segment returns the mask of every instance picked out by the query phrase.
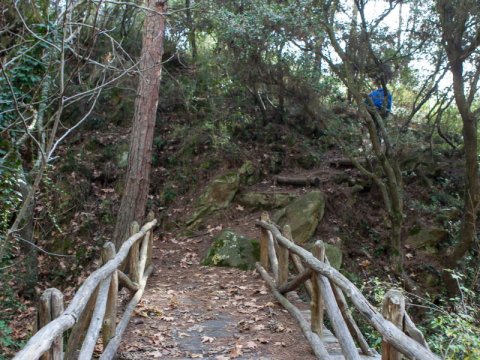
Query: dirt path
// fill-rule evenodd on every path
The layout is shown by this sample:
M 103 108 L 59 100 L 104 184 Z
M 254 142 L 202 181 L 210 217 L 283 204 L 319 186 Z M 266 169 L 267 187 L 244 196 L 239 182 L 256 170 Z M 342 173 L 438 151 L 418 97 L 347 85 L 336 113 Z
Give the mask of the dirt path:
M 208 238 L 196 238 L 179 241 L 169 237 L 156 241 L 156 270 L 149 280 L 148 288 L 143 299 L 130 323 L 119 351 L 119 359 L 181 359 L 200 358 L 221 360 L 232 359 L 315 359 L 300 330 L 288 314 L 275 301 L 268 291 L 260 277 L 254 272 L 227 268 L 218 268 L 199 266 L 200 259 L 198 253 L 204 249 Z

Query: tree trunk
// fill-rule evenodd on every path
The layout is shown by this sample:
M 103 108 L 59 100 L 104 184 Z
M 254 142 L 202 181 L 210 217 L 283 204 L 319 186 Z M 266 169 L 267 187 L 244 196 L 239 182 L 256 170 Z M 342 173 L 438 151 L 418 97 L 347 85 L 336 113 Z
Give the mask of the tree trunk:
M 34 297 L 35 293 L 35 286 L 37 286 L 38 280 L 38 268 L 37 249 L 31 245 L 35 244 L 34 233 L 34 221 L 33 217 L 34 209 L 34 199 L 27 204 L 27 209 L 24 216 L 17 234 L 19 237 L 25 240 L 20 242 L 22 251 L 25 256 L 25 272 L 19 274 L 19 281 L 22 291 L 23 296 L 30 298 Z M 21 171 L 23 179 L 19 182 L 19 186 L 23 199 L 27 198 L 28 194 L 31 190 L 23 171 L 22 169 Z M 27 243 L 26 241 L 30 242 L 31 244 Z
M 452 61 L 450 67 L 453 76 L 455 100 L 461 116 L 463 124 L 463 132 L 465 159 L 465 183 L 464 206 L 464 213 L 461 232 L 461 240 L 454 248 L 451 254 L 446 257 L 445 266 L 451 270 L 455 270 L 459 262 L 472 247 L 476 239 L 476 215 L 479 203 L 479 186 L 477 154 L 477 125 L 475 118 L 465 97 L 464 81 L 463 76 L 463 64 L 459 61 Z M 458 288 L 457 281 L 452 277 L 450 273 L 446 273 L 444 277 L 449 293 L 458 293 Z
M 470 13 L 468 9 L 457 6 L 455 1 L 439 0 L 436 5 L 441 27 L 443 44 L 449 61 L 449 68 L 452 74 L 454 95 L 456 104 L 462 119 L 465 157 L 465 180 L 464 213 L 462 225 L 460 242 L 445 256 L 444 264 L 447 269 L 455 270 L 459 263 L 476 242 L 476 214 L 479 203 L 479 183 L 477 155 L 478 148 L 477 141 L 477 126 L 472 108 L 472 104 L 475 96 L 478 78 L 473 82 L 474 86 L 467 90 L 465 85 L 466 81 L 464 74 L 464 63 L 480 46 L 480 30 L 476 29 L 477 36 L 468 39 L 468 33 Z M 450 273 L 444 272 L 444 279 L 448 291 L 452 294 L 459 292 L 457 281 Z
M 185 0 L 186 13 L 187 23 L 188 29 L 189 27 L 188 37 L 191 49 L 191 52 L 192 60 L 195 64 L 197 57 L 197 47 L 196 43 L 195 26 L 192 14 L 192 10 L 191 8 L 193 4 L 194 0 Z
M 163 45 L 165 22 L 166 2 L 155 0 L 148 0 L 147 7 L 152 11 L 146 11 L 143 30 L 143 44 L 140 62 L 140 70 L 138 92 L 135 104 L 134 117 L 130 141 L 129 160 L 125 183 L 125 188 L 117 218 L 114 234 L 114 238 L 117 249 L 119 248 L 128 235 L 129 224 L 134 220 L 141 224 L 144 220 L 149 186 L 152 150 L 152 146 L 158 101 L 162 65 Z

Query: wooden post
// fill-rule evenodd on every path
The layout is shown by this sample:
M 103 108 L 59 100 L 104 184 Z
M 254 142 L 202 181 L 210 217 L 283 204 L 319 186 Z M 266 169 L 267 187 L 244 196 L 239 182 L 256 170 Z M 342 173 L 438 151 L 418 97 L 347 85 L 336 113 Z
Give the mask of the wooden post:
M 278 253 L 279 271 L 279 275 L 278 282 L 277 286 L 280 287 L 284 286 L 288 281 L 289 269 L 289 252 L 287 248 L 279 244 L 278 247 Z M 290 233 L 291 234 L 290 226 L 289 225 L 285 225 L 283 229 L 284 235 L 286 231 Z
M 65 354 L 65 360 L 77 360 L 79 351 L 92 318 L 98 292 L 98 285 L 95 292 L 90 296 L 86 305 L 83 311 L 79 316 L 78 320 L 73 327 L 68 340 L 66 349 Z
M 288 292 L 296 290 L 299 286 L 307 280 L 311 278 L 312 272 L 313 271 L 309 268 L 295 277 L 287 283 L 284 285 L 278 288 L 279 292 L 282 294 L 288 293 Z
M 137 283 L 133 283 L 127 275 L 120 270 L 116 270 L 119 283 L 120 286 L 125 287 L 132 293 L 138 292 L 139 286 Z
M 305 269 L 303 265 L 299 256 L 295 254 L 291 253 L 290 254 L 293 264 L 298 274 L 301 274 L 305 272 Z M 310 298 L 314 297 L 313 296 L 313 291 L 312 284 L 310 280 L 306 280 L 305 283 L 305 287 Z M 284 234 L 285 238 L 286 238 L 294 243 L 294 240 L 291 231 L 290 227 L 286 228 L 284 228 Z
M 278 265 L 278 259 L 276 254 L 275 245 L 275 241 L 273 236 L 271 232 L 267 230 L 268 242 L 268 247 L 269 261 L 271 265 L 272 272 L 274 276 L 275 282 L 278 283 L 278 272 L 279 274 Z
M 147 257 L 146 264 L 145 268 L 150 268 L 148 267 L 152 264 L 153 248 L 153 242 L 154 238 L 152 229 L 147 234 L 148 238 L 148 242 Z M 153 211 L 150 211 L 147 216 L 147 222 L 151 222 L 155 219 L 155 215 Z M 143 276 L 143 274 L 140 275 Z
M 317 279 L 320 275 L 315 272 L 313 272 L 311 277 L 312 283 L 311 313 L 311 327 L 312 331 L 318 334 L 323 339 L 324 308 L 324 303 L 320 288 L 319 288 Z M 312 254 L 318 259 L 323 262 L 325 258 L 325 247 L 322 241 L 317 241 L 314 246 L 312 250 Z
M 355 321 L 352 315 L 350 310 L 348 309 L 348 305 L 342 290 L 331 280 L 329 279 L 330 284 L 332 288 L 338 306 L 341 312 L 349 330 L 352 336 L 359 346 L 363 354 L 369 356 L 374 356 L 376 352 L 370 348 L 361 331 Z M 327 256 L 325 254 L 325 264 L 330 265 L 329 261 Z
M 40 298 L 37 317 L 38 329 L 40 329 L 46 325 L 52 320 L 51 315 L 51 293 L 47 289 L 41 296 Z M 51 355 L 51 351 L 49 350 L 42 355 L 40 359 L 43 360 L 50 360 L 52 359 Z
M 268 243 L 268 230 L 261 228 L 260 247 L 260 262 L 267 272 L 269 269 L 269 264 Z M 261 221 L 268 222 L 269 220 L 269 216 L 267 212 L 263 212 L 261 215 Z
M 368 302 L 359 289 L 354 286 L 349 280 L 334 268 L 316 259 L 311 253 L 284 237 L 274 225 L 259 221 L 257 224 L 271 231 L 279 243 L 288 248 L 290 252 L 296 254 L 314 271 L 322 275 L 321 279 L 324 277 L 334 282 L 344 293 L 369 323 L 389 342 L 411 359 L 434 360 L 440 360 L 440 358 L 411 338 L 385 318 Z M 330 321 L 339 319 L 344 322 L 332 292 L 333 301 L 329 302 L 325 301 L 326 310 L 330 317 Z M 330 284 L 326 279 L 321 285 L 329 289 L 330 294 L 332 291 Z M 356 358 L 358 351 L 355 347 L 352 338 L 353 348 L 355 351 L 350 358 Z M 329 312 L 329 306 L 335 304 L 330 310 L 331 318 Z M 348 329 L 344 334 L 349 334 Z M 329 296 L 324 295 L 325 299 Z
M 349 309 L 344 295 L 341 289 L 336 286 L 331 280 L 330 282 L 336 301 L 350 332 L 360 348 L 363 354 L 369 356 L 374 356 L 374 351 L 370 348 L 361 331 L 353 318 Z
M 140 278 L 140 274 L 138 273 L 139 251 L 139 242 L 141 241 L 136 241 L 132 246 L 130 250 L 129 263 L 129 276 L 133 283 L 139 283 Z M 130 224 L 130 236 L 132 236 L 138 232 L 139 232 L 139 224 L 135 221 Z
M 293 305 L 289 300 L 278 292 L 276 285 L 274 281 L 263 268 L 259 262 L 257 262 L 255 267 L 265 281 L 269 286 L 275 297 L 284 307 L 296 320 L 305 336 L 310 344 L 315 355 L 317 359 L 324 360 L 330 360 L 331 358 L 325 346 L 319 337 L 309 329 L 307 321 L 304 318 L 300 310 Z
M 59 316 L 60 316 L 64 309 L 63 298 L 63 294 L 57 289 L 53 288 L 49 288 L 41 295 L 39 305 L 37 322 L 37 328 L 40 329 Z M 63 360 L 63 336 L 59 335 L 54 341 L 50 350 L 44 353 L 41 357 L 42 360 Z
M 391 289 L 384 295 L 383 306 L 383 314 L 384 318 L 390 321 L 397 327 L 403 330 L 403 322 L 405 314 L 405 299 L 401 291 L 395 289 Z M 382 343 L 382 360 L 399 360 L 403 359 L 402 353 L 397 350 L 390 344 L 389 344 L 385 339 Z
M 80 360 L 91 360 L 94 350 L 96 342 L 97 343 L 106 310 L 106 305 L 108 298 L 108 294 L 110 286 L 111 280 L 111 276 L 109 276 L 101 282 L 99 286 L 95 305 L 91 320 L 88 329 L 85 334 L 83 342 L 77 359 Z
M 102 331 L 103 346 L 106 347 L 111 338 L 115 336 L 116 326 L 117 310 L 118 288 L 118 271 L 114 271 L 111 276 L 111 280 L 109 289 L 107 302 Z M 114 244 L 110 242 L 104 243 L 102 254 L 102 259 L 104 264 L 115 257 L 116 253 Z

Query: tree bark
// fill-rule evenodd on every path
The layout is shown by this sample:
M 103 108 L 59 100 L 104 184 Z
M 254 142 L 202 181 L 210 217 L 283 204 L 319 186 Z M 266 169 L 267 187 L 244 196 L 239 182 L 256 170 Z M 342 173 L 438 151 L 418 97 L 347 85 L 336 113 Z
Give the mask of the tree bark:
M 192 61 L 195 63 L 197 59 L 197 49 L 195 29 L 195 25 L 194 20 L 192 14 L 192 6 L 194 2 L 194 0 L 185 0 L 186 14 L 187 21 L 187 25 L 189 29 L 188 36 L 189 44 L 190 42 Z
M 449 66 L 453 79 L 453 89 L 456 104 L 462 119 L 465 159 L 465 180 L 464 213 L 461 234 L 461 240 L 445 258 L 445 266 L 449 269 L 454 270 L 465 255 L 472 247 L 476 239 L 476 227 L 477 211 L 479 204 L 479 183 L 477 155 L 478 147 L 477 123 L 471 106 L 477 90 L 476 86 L 470 87 L 468 95 L 465 84 L 464 69 L 464 63 L 480 46 L 480 29 L 476 29 L 476 35 L 469 42 L 465 40 L 466 29 L 468 28 L 469 10 L 455 5 L 455 2 L 440 0 L 437 3 L 437 10 L 439 14 L 443 42 L 449 62 Z M 444 276 L 448 292 L 455 293 L 459 291 L 457 282 L 448 272 Z
M 125 188 L 117 218 L 114 234 L 115 245 L 118 249 L 127 237 L 129 225 L 133 220 L 143 224 L 149 188 L 153 139 L 161 75 L 165 23 L 166 1 L 148 0 L 147 8 L 152 9 L 145 14 L 143 33 L 143 44 L 140 62 L 140 76 L 137 95 L 135 103 L 134 117 L 130 141 L 129 160 L 125 184 Z

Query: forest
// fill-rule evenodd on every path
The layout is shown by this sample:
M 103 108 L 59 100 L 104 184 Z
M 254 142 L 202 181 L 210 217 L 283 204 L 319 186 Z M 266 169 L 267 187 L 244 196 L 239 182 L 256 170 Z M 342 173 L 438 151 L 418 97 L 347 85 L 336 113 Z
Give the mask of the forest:
M 130 222 L 150 222 L 149 211 L 158 220 L 153 248 L 154 276 L 171 271 L 169 256 L 176 256 L 187 277 L 205 270 L 203 265 L 225 265 L 214 252 L 218 237 L 229 230 L 256 240 L 261 232 L 255 225 L 264 210 L 280 225 L 299 198 L 320 202 L 316 222 L 292 226 L 294 239 L 305 237 L 301 247 L 313 252 L 315 240 L 322 239 L 340 260 L 335 267 L 377 307 L 389 288 L 402 289 L 410 315 L 424 335 L 430 351 L 445 359 L 480 359 L 480 243 L 477 229 L 480 197 L 478 122 L 480 118 L 480 3 L 476 0 L 234 0 L 126 0 L 4 0 L 0 4 L 0 360 L 14 357 L 34 334 L 38 300 L 46 288 L 59 288 L 68 304 L 84 280 L 101 264 L 100 251 L 110 240 L 118 251 L 131 233 Z M 240 349 L 256 352 L 287 340 L 282 339 L 248 342 L 212 359 L 240 358 Z M 380 351 L 382 340 L 378 333 L 359 324 L 371 347 Z M 151 355 L 127 357 L 132 346 L 123 344 L 120 359 L 155 358 Z M 238 266 L 254 281 L 255 262 Z M 157 357 L 176 358 L 162 341 L 154 344 L 168 352 Z M 214 337 L 203 336 L 201 344 L 214 343 Z M 288 359 L 280 353 L 269 353 L 271 358 Z M 159 321 L 174 321 L 165 313 Z M 247 290 L 234 295 L 248 297 Z M 310 203 L 299 206 L 300 214 Z

